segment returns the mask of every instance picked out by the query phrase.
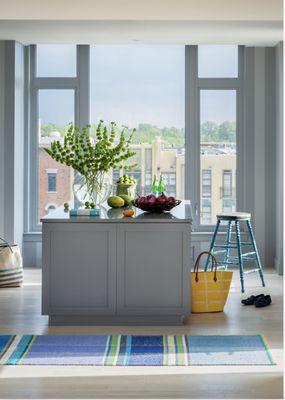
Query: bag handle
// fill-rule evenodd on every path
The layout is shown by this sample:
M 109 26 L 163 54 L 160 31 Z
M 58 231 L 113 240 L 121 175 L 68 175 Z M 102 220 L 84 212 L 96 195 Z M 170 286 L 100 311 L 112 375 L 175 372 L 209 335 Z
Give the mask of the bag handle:
M 0 237 L 0 241 L 2 241 L 6 246 L 7 244 L 7 248 L 8 246 L 10 250 L 13 255 L 13 251 L 11 245 L 4 239 Z
M 206 254 L 211 257 L 212 265 L 212 272 L 214 269 L 214 278 L 213 278 L 216 283 L 217 279 L 217 262 L 216 258 L 211 252 L 205 251 L 201 253 L 200 253 L 196 260 L 194 267 L 195 279 L 196 283 L 197 282 L 199 281 L 198 277 L 198 273 L 200 261 L 201 257 Z

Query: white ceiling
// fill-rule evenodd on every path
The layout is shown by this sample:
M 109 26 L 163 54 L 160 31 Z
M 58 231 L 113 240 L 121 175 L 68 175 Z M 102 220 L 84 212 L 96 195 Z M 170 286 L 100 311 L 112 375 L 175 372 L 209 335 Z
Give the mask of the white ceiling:
M 243 22 L 239 21 L 233 22 L 217 21 L 213 22 L 197 21 L 188 22 L 182 21 L 93 21 L 0 21 L 0 39 L 15 40 L 25 44 L 44 43 L 111 44 L 145 43 L 150 44 L 234 44 L 262 46 L 271 46 L 282 40 L 282 24 L 278 22 Z
M 215 20 L 234 21 L 281 21 L 283 14 L 283 0 L 0 0 L 1 19 L 52 20 L 163 20 L 167 21 L 176 20 L 186 20 L 211 21 Z
M 0 39 L 15 40 L 26 44 L 37 43 L 79 43 L 84 44 L 95 43 L 100 44 L 115 43 L 199 44 L 216 44 L 273 45 L 282 40 L 282 0 L 99 0 L 0 0 Z

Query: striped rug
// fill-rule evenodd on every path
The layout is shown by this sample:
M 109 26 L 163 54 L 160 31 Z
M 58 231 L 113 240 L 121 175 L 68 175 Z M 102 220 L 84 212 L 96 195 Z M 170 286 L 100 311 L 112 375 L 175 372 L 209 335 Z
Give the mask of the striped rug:
M 127 335 L 21 335 L 1 335 L 0 340 L 0 365 L 87 365 L 110 366 L 169 366 L 214 365 L 274 365 L 266 339 L 263 335 L 196 336 L 188 335 L 143 336 Z

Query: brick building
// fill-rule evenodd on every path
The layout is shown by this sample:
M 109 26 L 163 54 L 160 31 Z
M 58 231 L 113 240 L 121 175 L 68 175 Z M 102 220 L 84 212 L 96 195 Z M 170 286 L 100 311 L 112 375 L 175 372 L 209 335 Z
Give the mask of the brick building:
M 73 176 L 73 171 L 71 168 L 61 164 L 52 159 L 43 149 L 45 147 L 49 147 L 50 142 L 58 138 L 56 131 L 52 136 L 41 138 L 39 150 L 39 175 L 38 179 L 39 185 L 39 191 L 38 214 L 39 218 L 47 214 L 51 210 L 56 208 L 71 199 Z

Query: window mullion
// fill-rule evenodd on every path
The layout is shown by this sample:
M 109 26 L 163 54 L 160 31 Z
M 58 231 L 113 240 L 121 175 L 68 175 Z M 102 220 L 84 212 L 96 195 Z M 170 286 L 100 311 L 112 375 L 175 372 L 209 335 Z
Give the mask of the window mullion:
M 238 59 L 238 76 L 239 86 L 237 90 L 237 96 L 236 113 L 237 117 L 236 132 L 237 163 L 236 190 L 237 210 L 244 211 L 245 205 L 246 203 L 244 186 L 246 181 L 244 164 L 245 164 L 244 154 L 245 154 L 244 147 L 245 149 L 244 126 L 244 65 L 244 46 L 239 46 L 238 51 L 239 56 Z
M 77 45 L 77 70 L 78 86 L 76 90 L 75 103 L 75 120 L 77 125 L 81 127 L 85 125 L 90 123 L 90 45 Z
M 38 132 L 37 128 L 38 124 L 37 122 L 38 118 L 38 90 L 34 85 L 36 74 L 36 46 L 31 44 L 30 49 L 30 85 L 29 89 L 30 97 L 30 161 L 30 201 L 29 230 L 35 232 L 40 230 L 37 220 L 38 189 Z
M 33 82 L 33 86 L 38 89 L 73 89 L 77 88 L 78 84 L 78 78 L 74 77 L 75 78 L 53 77 L 34 77 Z
M 237 89 L 239 86 L 239 79 L 237 78 L 197 78 L 198 82 L 198 88 L 206 90 L 217 89 L 221 90 L 226 89 Z
M 200 202 L 199 198 L 200 194 L 200 180 L 198 171 L 200 171 L 200 159 L 199 155 L 200 151 L 199 128 L 199 96 L 197 83 L 198 71 L 198 46 L 186 46 L 185 51 L 185 131 L 185 196 L 187 199 L 191 199 L 193 212 L 193 228 L 197 227 L 199 224 L 200 206 Z

